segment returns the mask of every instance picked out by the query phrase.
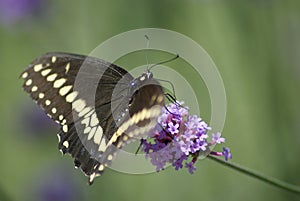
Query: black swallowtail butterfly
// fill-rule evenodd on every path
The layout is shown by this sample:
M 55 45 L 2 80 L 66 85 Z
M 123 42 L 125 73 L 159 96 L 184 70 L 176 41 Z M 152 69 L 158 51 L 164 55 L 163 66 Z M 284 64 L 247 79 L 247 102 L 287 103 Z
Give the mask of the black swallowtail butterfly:
M 74 158 L 75 167 L 80 168 L 89 178 L 89 183 L 92 184 L 95 177 L 101 175 L 105 167 L 110 164 L 116 152 L 116 150 L 136 137 L 149 132 L 154 126 L 155 119 L 160 115 L 160 106 L 164 106 L 164 96 L 162 88 L 152 75 L 148 70 L 137 78 L 132 77 L 127 71 L 116 65 L 97 58 L 67 53 L 47 53 L 34 60 L 21 75 L 24 80 L 23 88 L 40 107 L 54 120 L 61 125 L 61 129 L 58 135 L 59 141 L 59 148 L 63 154 L 68 153 Z M 75 84 L 80 73 L 80 84 Z M 94 91 L 95 96 L 91 96 Z M 102 75 L 100 79 L 98 75 Z

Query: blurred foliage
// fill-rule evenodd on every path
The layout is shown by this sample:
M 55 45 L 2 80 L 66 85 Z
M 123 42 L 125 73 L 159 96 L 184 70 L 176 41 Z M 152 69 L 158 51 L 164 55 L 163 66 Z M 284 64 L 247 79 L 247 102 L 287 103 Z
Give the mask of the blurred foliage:
M 80 200 L 184 200 L 270 200 L 275 201 L 300 199 L 296 196 L 242 175 L 208 160 L 198 161 L 196 174 L 190 175 L 185 171 L 176 172 L 170 168 L 157 174 L 139 175 L 128 175 L 109 170 L 90 187 L 86 185 L 86 179 L 79 171 L 74 169 L 72 159 L 68 156 L 62 157 L 57 148 L 57 140 L 54 132 L 36 140 L 26 136 L 19 119 L 22 115 L 20 107 L 30 107 L 31 102 L 21 87 L 22 81 L 18 79 L 20 72 L 36 57 L 46 52 L 61 51 L 87 54 L 103 41 L 115 35 L 132 29 L 150 27 L 170 29 L 189 36 L 203 47 L 211 55 L 221 74 L 226 88 L 228 105 L 227 117 L 223 134 L 227 139 L 227 145 L 231 147 L 234 161 L 289 182 L 300 185 L 300 162 L 298 158 L 300 151 L 300 107 L 300 56 L 300 0 L 242 0 L 238 1 L 206 0 L 154 0 L 150 1 L 138 0 L 109 0 L 71 1 L 45 1 L 37 10 L 29 10 L 36 13 L 15 20 L 1 23 L 0 32 L 0 85 L 1 93 L 0 116 L 1 128 L 0 153 L 1 160 L 0 175 L 0 200 L 4 200 L 5 194 L 15 200 L 42 200 L 35 195 L 40 183 L 45 183 L 50 175 L 61 175 L 59 167 L 56 171 L 50 171 L 55 167 L 60 166 L 63 172 L 67 172 L 72 176 L 64 178 L 68 183 L 71 177 L 76 192 L 80 191 Z M 209 118 L 209 99 L 204 99 L 204 118 Z M 201 80 L 191 80 L 195 89 Z

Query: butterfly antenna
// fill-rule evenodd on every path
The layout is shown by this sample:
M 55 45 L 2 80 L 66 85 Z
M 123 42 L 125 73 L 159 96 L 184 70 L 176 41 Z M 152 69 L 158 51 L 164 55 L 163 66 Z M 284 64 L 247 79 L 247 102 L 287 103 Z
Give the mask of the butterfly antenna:
M 148 35 L 145 35 L 145 37 L 147 41 L 146 49 L 145 53 L 147 66 L 147 71 L 149 71 L 150 70 L 148 56 L 149 47 L 150 43 L 150 39 L 149 39 Z
M 187 110 L 189 109 L 180 104 L 172 94 L 166 93 L 165 94 L 166 98 L 171 102 L 172 102 L 178 107 L 182 108 L 186 110 Z M 168 110 L 167 108 L 168 112 L 171 112 Z M 172 112 L 171 114 L 173 114 Z
M 176 54 L 176 56 L 168 60 L 164 61 L 154 64 L 147 69 L 149 70 L 154 67 L 159 65 L 167 63 L 177 59 L 178 57 L 179 59 L 179 54 Z
M 171 82 L 167 80 L 159 79 L 155 79 L 162 82 L 166 82 L 167 83 L 171 85 L 169 86 L 171 86 L 174 99 L 177 100 L 175 92 L 175 88 L 172 82 Z
M 170 111 L 166 105 L 164 107 L 167 111 L 169 113 L 175 116 L 181 116 L 178 114 L 176 114 Z

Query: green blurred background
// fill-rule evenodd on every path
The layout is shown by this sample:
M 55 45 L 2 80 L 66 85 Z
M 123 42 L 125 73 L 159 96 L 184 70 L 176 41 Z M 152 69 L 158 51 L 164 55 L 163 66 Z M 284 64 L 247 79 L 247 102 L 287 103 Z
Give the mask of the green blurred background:
M 208 160 L 198 161 L 196 174 L 189 175 L 186 170 L 176 172 L 171 167 L 159 173 L 144 175 L 128 175 L 109 170 L 91 186 L 86 185 L 87 180 L 80 171 L 74 169 L 72 159 L 68 156 L 62 157 L 57 148 L 56 130 L 53 125 L 44 125 L 35 116 L 38 111 L 32 102 L 22 90 L 22 80 L 18 79 L 19 73 L 36 57 L 48 51 L 61 51 L 87 54 L 103 41 L 117 34 L 133 29 L 151 27 L 170 29 L 186 35 L 201 45 L 210 55 L 216 64 L 224 81 L 227 95 L 227 117 L 223 134 L 227 139 L 227 144 L 233 152 L 233 161 L 286 181 L 300 185 L 300 162 L 299 158 L 300 148 L 300 110 L 298 106 L 300 99 L 300 0 L 242 0 L 238 1 L 226 0 L 154 0 L 150 1 L 138 0 L 94 0 L 90 1 L 26 0 L 0 0 L 1 23 L 0 32 L 0 87 L 1 91 L 0 120 L 1 137 L 0 144 L 0 200 L 6 200 L 5 195 L 13 200 L 90 200 L 197 200 L 300 200 L 300 197 L 260 182 Z M 204 119 L 209 119 L 209 101 L 204 102 Z

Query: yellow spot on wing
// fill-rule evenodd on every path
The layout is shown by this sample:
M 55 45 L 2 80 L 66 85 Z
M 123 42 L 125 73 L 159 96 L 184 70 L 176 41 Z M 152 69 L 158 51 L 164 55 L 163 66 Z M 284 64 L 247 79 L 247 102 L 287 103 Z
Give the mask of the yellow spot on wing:
M 77 91 L 73 91 L 73 92 L 67 95 L 66 97 L 66 101 L 70 103 L 74 101 L 78 94 L 78 92 Z
M 90 132 L 91 131 L 91 127 L 86 127 L 84 130 L 85 135 L 86 134 Z
M 157 102 L 160 103 L 162 102 L 164 98 L 162 97 L 164 96 L 160 95 L 157 97 Z
M 108 146 L 115 142 L 122 133 L 126 132 L 127 129 L 131 126 L 138 123 L 139 122 L 144 120 L 146 115 L 150 117 L 146 119 L 157 118 L 161 111 L 161 108 L 158 106 L 154 106 L 149 109 L 144 108 L 142 111 L 135 114 L 127 121 L 121 125 L 119 129 L 115 132 L 109 141 L 107 145 Z M 146 132 L 150 129 L 154 127 L 156 122 L 154 120 L 153 122 L 143 127 L 136 127 L 134 131 L 129 133 L 129 137 L 134 137 L 132 136 L 137 135 L 142 134 Z
M 51 110 L 54 115 L 57 111 L 58 110 L 54 107 L 55 108 L 51 108 L 53 109 Z
M 64 147 L 68 148 L 69 146 L 69 142 L 68 141 L 64 141 L 63 144 Z
M 41 70 L 42 68 L 42 64 L 38 64 L 33 67 L 33 68 L 35 72 L 37 72 Z
M 91 128 L 93 129 L 89 132 L 88 139 L 89 140 L 93 137 L 96 131 L 97 127 L 93 127 L 95 128 Z
M 26 86 L 30 86 L 32 84 L 32 80 L 30 79 L 28 79 L 25 83 Z
M 90 107 L 86 107 L 80 112 L 79 112 L 78 116 L 81 117 L 88 113 L 92 108 Z
M 64 132 L 68 132 L 68 126 L 66 125 L 65 124 L 62 128 L 62 129 Z
M 37 86 L 33 86 L 31 89 L 32 92 L 36 92 L 38 89 L 38 87 Z
M 83 124 L 85 124 L 85 126 L 89 126 L 90 119 L 91 118 L 87 117 L 80 122 Z
M 74 101 L 72 105 L 72 109 L 73 107 L 75 111 L 79 112 L 83 110 L 86 105 L 85 101 L 83 99 L 79 99 L 75 101 Z
M 70 63 L 68 63 L 65 68 L 65 73 L 69 73 L 68 72 L 70 68 Z
M 28 72 L 24 72 L 22 75 L 23 80 L 24 79 L 28 77 Z
M 98 151 L 100 151 L 104 152 L 106 150 L 107 146 L 105 138 L 106 137 L 102 138 L 101 142 L 99 146 Z
M 58 74 L 54 73 L 55 74 L 50 75 L 47 77 L 47 81 L 52 81 L 50 82 L 54 81 Z
M 103 135 L 103 130 L 101 126 L 99 126 L 98 125 L 97 130 L 94 136 L 94 142 L 99 145 L 102 137 Z
M 50 100 L 46 100 L 45 102 L 46 106 L 48 106 L 52 103 L 51 102 Z
M 101 164 L 98 169 L 100 171 L 104 170 L 104 165 Z
M 66 95 L 72 88 L 72 87 L 70 84 L 69 86 L 65 86 L 63 87 L 59 90 L 59 94 L 62 96 Z
M 54 55 L 51 59 L 51 60 L 53 64 L 56 60 L 56 57 Z
M 41 74 L 43 76 L 44 76 L 48 75 L 51 71 L 51 69 L 46 69 L 42 71 Z
M 110 162 L 113 158 L 112 154 L 111 154 L 107 157 L 107 158 Z
M 123 137 L 123 141 L 124 141 L 128 140 L 128 136 L 124 135 Z
M 64 78 L 60 78 L 62 79 L 57 80 L 53 83 L 53 87 L 56 88 L 60 88 L 66 81 L 66 79 Z
M 93 126 L 95 126 L 99 124 L 99 121 L 96 115 L 96 113 L 94 113 L 91 117 L 91 121 L 90 125 Z
M 43 93 L 39 93 L 39 97 L 40 99 L 44 98 L 45 94 Z
M 63 118 L 63 115 L 59 115 L 59 120 L 63 120 L 64 116 Z

